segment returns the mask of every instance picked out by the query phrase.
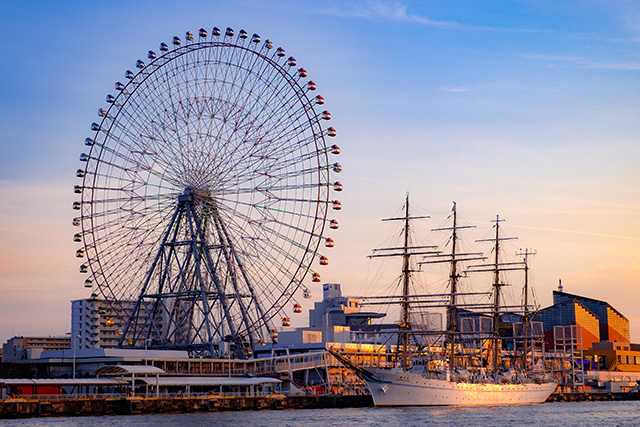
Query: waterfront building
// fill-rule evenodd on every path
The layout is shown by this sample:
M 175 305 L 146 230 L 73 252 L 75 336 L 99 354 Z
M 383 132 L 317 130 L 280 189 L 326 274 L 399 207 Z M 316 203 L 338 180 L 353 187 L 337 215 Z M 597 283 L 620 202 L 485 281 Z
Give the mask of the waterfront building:
M 553 297 L 554 305 L 560 304 L 566 301 L 576 300 L 586 307 L 597 317 L 599 324 L 599 335 L 600 341 L 630 343 L 630 327 L 629 320 L 607 302 L 568 293 L 559 290 L 553 292 Z
M 633 372 L 640 373 L 640 344 L 632 344 L 621 342 L 601 342 L 594 344 L 592 348 L 584 352 L 585 360 L 589 361 L 591 366 L 595 369 L 622 372 Z
M 208 396 L 214 395 L 233 396 L 264 396 L 282 392 L 282 380 L 269 377 L 254 377 L 202 376 L 190 375 L 186 376 L 166 375 L 164 370 L 155 366 L 127 365 L 107 365 L 93 371 L 89 377 L 72 379 L 50 378 L 45 379 L 35 378 L 0 378 L 0 401 L 14 396 L 26 399 L 55 396 L 57 400 L 61 398 L 84 398 L 88 395 L 104 397 L 130 397 L 134 396 L 157 397 Z
M 15 362 L 38 358 L 43 351 L 62 350 L 71 348 L 71 339 L 67 336 L 29 337 L 21 336 L 17 336 L 8 340 L 3 346 L 3 352 L 2 363 Z
M 579 339 L 583 350 L 595 349 L 594 345 L 601 343 L 612 343 L 616 346 L 629 347 L 630 343 L 630 331 L 629 320 L 607 302 L 568 293 L 560 289 L 553 292 L 553 305 L 543 309 L 534 315 L 534 319 L 543 323 L 545 346 L 548 350 L 553 350 L 555 346 L 555 340 L 556 328 L 573 325 L 580 328 L 580 334 Z
M 309 310 L 309 329 L 323 332 L 323 342 L 351 342 L 351 330 L 366 329 L 371 323 L 371 319 L 386 317 L 385 313 L 367 312 L 361 311 L 360 298 L 343 296 L 340 284 L 323 284 L 323 301 L 314 303 L 314 309 Z
M 306 328 L 296 328 L 292 330 L 279 332 L 278 343 L 281 346 L 312 344 L 322 343 L 322 331 L 311 330 Z M 271 345 L 264 345 L 260 348 L 267 348 Z
M 555 342 L 556 328 L 572 325 L 577 326 L 581 328 L 581 341 L 584 350 L 592 348 L 593 344 L 600 342 L 600 326 L 598 316 L 586 306 L 576 299 L 568 299 L 541 310 L 535 314 L 534 320 L 542 322 L 544 331 L 545 348 L 549 350 L 553 350 L 555 346 Z
M 38 359 L 28 361 L 35 365 L 45 366 L 47 368 L 39 370 L 47 377 L 74 377 L 74 370 L 76 378 L 85 377 L 98 368 L 109 365 L 151 365 L 159 360 L 163 362 L 169 360 L 174 361 L 190 359 L 186 351 L 146 349 L 122 349 L 112 348 L 70 349 L 50 351 L 43 352 Z
M 71 316 L 71 327 L 72 347 L 77 349 L 112 348 L 117 348 L 120 339 L 130 314 L 134 309 L 136 302 L 124 300 L 118 302 L 117 310 L 103 299 L 98 299 L 94 294 L 91 298 L 72 301 Z

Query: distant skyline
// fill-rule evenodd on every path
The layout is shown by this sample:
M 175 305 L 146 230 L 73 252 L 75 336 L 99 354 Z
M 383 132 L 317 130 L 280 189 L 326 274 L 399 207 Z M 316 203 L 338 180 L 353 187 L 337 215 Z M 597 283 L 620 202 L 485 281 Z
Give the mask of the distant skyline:
M 159 43 L 202 27 L 243 28 L 286 48 L 310 74 L 325 99 L 342 153 L 340 230 L 330 234 L 337 246 L 328 253 L 330 264 L 321 271 L 324 283 L 341 283 L 345 295 L 389 290 L 400 267 L 387 263 L 377 264 L 365 257 L 394 233 L 381 219 L 398 213 L 408 192 L 418 211 L 432 217 L 417 234 L 429 244 L 442 243 L 444 237 L 428 231 L 444 222 L 455 200 L 462 220 L 477 226 L 469 241 L 486 236 L 497 214 L 505 220 L 504 232 L 519 238 L 507 250 L 536 249 L 537 255 L 531 259 L 532 276 L 540 306 L 549 306 L 560 278 L 566 292 L 606 301 L 630 319 L 632 341 L 640 342 L 640 140 L 640 3 L 628 0 L 522 1 L 418 1 L 236 2 L 214 1 L 189 5 L 165 1 L 145 1 L 122 4 L 30 0 L 0 3 L 0 32 L 3 42 L 0 78 L 0 342 L 17 335 L 62 335 L 70 330 L 70 300 L 88 297 L 74 254 L 72 192 L 84 140 L 115 81 Z M 308 309 L 321 298 L 321 286 L 313 285 L 314 300 L 304 300 L 304 313 L 291 318 L 295 326 L 306 324 Z M 427 270 L 418 280 L 429 291 L 442 285 Z M 511 291 L 517 297 L 517 276 Z

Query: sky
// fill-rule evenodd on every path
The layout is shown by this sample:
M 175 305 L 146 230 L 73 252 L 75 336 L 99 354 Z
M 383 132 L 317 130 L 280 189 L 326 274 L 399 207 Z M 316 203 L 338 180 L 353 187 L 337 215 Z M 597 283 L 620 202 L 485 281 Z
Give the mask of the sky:
M 88 297 L 78 265 L 72 227 L 75 175 L 90 125 L 116 80 L 157 44 L 201 27 L 243 28 L 286 48 L 310 74 L 325 99 L 342 153 L 340 229 L 330 236 L 337 242 L 322 273 L 323 282 L 341 283 L 345 294 L 358 295 L 391 287 L 400 267 L 383 262 L 382 268 L 366 256 L 393 237 L 394 229 L 380 219 L 399 214 L 407 191 L 418 212 L 431 216 L 420 233 L 428 245 L 440 242 L 429 230 L 445 224 L 454 200 L 462 222 L 478 226 L 468 237 L 472 240 L 488 236 L 497 214 L 507 235 L 519 237 L 507 247 L 514 255 L 521 247 L 538 251 L 530 261 L 531 276 L 540 306 L 548 306 L 561 278 L 564 291 L 607 301 L 631 320 L 631 341 L 640 342 L 640 20 L 640 4 L 634 0 L 516 1 L 359 1 L 287 2 L 211 1 L 188 4 L 164 1 L 104 2 L 26 0 L 0 3 L 0 36 L 3 41 L 0 67 L 0 342 L 16 335 L 62 335 L 70 330 L 70 300 Z M 305 310 L 322 295 L 317 287 Z M 305 325 L 305 314 L 293 319 L 294 325 Z

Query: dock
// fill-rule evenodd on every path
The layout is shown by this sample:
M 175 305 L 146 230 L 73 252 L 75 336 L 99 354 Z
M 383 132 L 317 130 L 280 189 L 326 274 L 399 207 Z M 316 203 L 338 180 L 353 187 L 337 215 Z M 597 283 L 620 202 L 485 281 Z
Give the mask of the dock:
M 303 409 L 373 407 L 372 397 L 368 395 L 335 395 L 307 396 L 287 396 L 278 394 L 270 396 L 221 396 L 217 395 L 180 397 L 139 397 L 81 398 L 60 400 L 34 399 L 25 399 L 21 398 L 9 399 L 0 402 L 0 419 L 58 416 L 91 416 L 205 412 Z M 608 401 L 627 401 L 640 400 L 640 393 L 553 393 L 546 403 L 561 402 Z
M 0 419 L 57 416 L 81 416 L 126 415 L 160 413 L 175 413 L 262 410 L 306 409 L 317 408 L 373 407 L 373 402 L 370 396 L 364 395 L 286 396 L 280 395 L 255 397 L 211 396 L 157 398 L 153 397 L 83 398 L 65 400 L 9 399 L 0 402 Z
M 636 392 L 621 392 L 613 393 L 598 392 L 594 393 L 554 393 L 550 395 L 546 402 L 572 402 L 595 401 L 633 401 L 640 400 L 640 393 Z

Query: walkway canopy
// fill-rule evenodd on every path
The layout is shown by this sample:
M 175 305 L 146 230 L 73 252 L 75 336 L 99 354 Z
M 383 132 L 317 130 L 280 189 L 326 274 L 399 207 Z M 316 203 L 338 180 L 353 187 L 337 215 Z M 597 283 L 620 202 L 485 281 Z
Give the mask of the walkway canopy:
M 97 369 L 91 373 L 97 376 L 103 375 L 103 376 L 132 375 L 158 375 L 166 373 L 161 369 L 154 366 L 125 365 L 124 365 L 108 365 Z
M 281 380 L 267 377 L 163 377 L 159 379 L 159 386 L 243 386 L 251 386 L 267 384 L 278 384 L 282 382 Z M 145 380 L 147 383 L 152 384 L 149 380 Z
M 75 379 L 56 378 L 50 379 L 4 379 L 0 378 L 0 387 L 5 385 L 10 386 L 86 386 L 90 385 L 103 386 L 111 386 L 128 384 L 128 381 L 116 379 L 87 378 Z
M 131 375 L 131 393 L 135 393 L 135 383 L 136 375 L 140 376 L 155 375 L 156 395 L 158 397 L 159 390 L 158 385 L 159 379 L 159 375 L 165 373 L 165 371 L 154 366 L 126 365 L 108 365 L 97 369 L 91 373 L 94 374 L 98 377 L 101 375 L 112 376 L 123 376 Z

